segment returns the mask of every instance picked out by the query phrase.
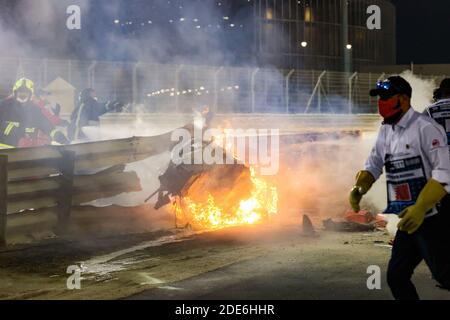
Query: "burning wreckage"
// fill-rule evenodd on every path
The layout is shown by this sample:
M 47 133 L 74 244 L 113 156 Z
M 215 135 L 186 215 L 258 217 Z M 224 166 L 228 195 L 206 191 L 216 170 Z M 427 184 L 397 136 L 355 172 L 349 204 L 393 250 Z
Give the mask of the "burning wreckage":
M 234 164 L 185 164 L 185 162 L 178 164 L 171 162 L 165 172 L 159 176 L 160 188 L 147 198 L 146 202 L 150 200 L 153 196 L 157 195 L 157 200 L 154 207 L 157 209 L 170 204 L 175 217 L 175 226 L 180 227 L 211 230 L 234 226 L 254 224 L 266 221 L 272 216 L 277 213 L 278 195 L 276 187 L 256 175 L 255 168 L 242 162 L 233 156 L 231 151 L 216 145 L 213 150 L 222 154 L 224 162 Z M 203 142 L 199 148 L 192 140 L 191 152 L 182 156 L 193 159 L 195 152 L 202 152 L 205 147 L 216 143 L 215 139 L 211 142 Z
M 212 230 L 241 225 L 249 225 L 267 221 L 277 213 L 279 197 L 277 187 L 256 174 L 255 168 L 239 160 L 228 147 L 223 147 L 222 136 L 210 142 L 204 141 L 200 144 L 192 140 L 190 147 L 191 152 L 183 156 L 191 161 L 184 161 L 178 165 L 171 161 L 165 172 L 159 176 L 160 187 L 147 198 L 146 203 L 156 195 L 157 199 L 154 208 L 157 210 L 168 205 L 174 216 L 176 228 L 191 228 L 205 230 Z M 322 221 L 323 229 L 329 231 L 347 232 L 370 231 L 386 228 L 386 218 L 365 210 L 356 213 L 350 210 L 338 218 L 330 218 Z M 223 163 L 235 163 L 233 164 L 192 164 L 196 152 L 202 152 L 208 145 L 217 143 L 214 150 L 222 155 Z M 354 136 L 356 132 L 337 134 L 306 134 L 296 135 L 294 140 L 298 142 L 328 140 L 335 140 L 347 135 Z M 318 236 L 309 216 L 303 215 L 303 236 Z
M 136 172 L 124 172 L 126 164 L 141 161 L 156 155 L 174 150 L 175 142 L 172 137 L 173 131 L 158 136 L 139 137 L 93 142 L 63 146 L 55 146 L 15 149 L 4 151 L 9 165 L 4 167 L 8 172 L 10 185 L 8 197 L 8 233 L 12 234 L 14 224 L 28 223 L 27 215 L 21 213 L 31 208 L 42 211 L 47 214 L 34 215 L 52 227 L 55 219 L 52 214 L 56 212 L 58 231 L 76 225 L 70 221 L 77 221 L 79 206 L 125 193 L 142 191 L 141 182 Z M 159 210 L 163 207 L 174 215 L 176 228 L 191 228 L 195 230 L 215 230 L 229 227 L 258 224 L 268 221 L 277 214 L 280 207 L 278 194 L 283 192 L 282 186 L 277 184 L 279 177 L 270 178 L 258 174 L 261 168 L 256 165 L 246 163 L 221 132 L 204 142 L 192 138 L 180 152 L 179 162 L 170 161 L 166 170 L 159 177 L 159 188 L 148 197 L 146 202 L 157 196 L 154 207 Z M 312 149 L 309 144 L 316 145 L 314 142 L 339 140 L 347 136 L 354 137 L 358 132 L 343 132 L 337 133 L 303 132 L 287 133 L 280 136 L 281 155 L 302 145 L 308 145 L 307 150 Z M 362 216 L 354 214 L 346 217 L 346 224 L 330 220 L 324 222 L 324 227 L 329 230 L 350 231 L 372 230 L 377 227 L 370 214 Z M 208 147 L 214 154 L 214 160 L 221 157 L 223 161 L 219 161 L 214 164 L 196 164 L 197 153 L 203 153 Z M 196 124 L 191 123 L 182 128 L 192 134 Z M 202 125 L 208 127 L 211 119 L 206 118 Z M 15 176 L 26 181 L 11 181 Z M 295 213 L 298 222 L 302 212 Z M 62 165 L 72 163 L 70 169 Z M 13 219 L 19 219 L 20 223 L 14 223 Z M 6 239 L 5 231 L 0 237 Z M 5 222 L 2 229 L 6 230 Z

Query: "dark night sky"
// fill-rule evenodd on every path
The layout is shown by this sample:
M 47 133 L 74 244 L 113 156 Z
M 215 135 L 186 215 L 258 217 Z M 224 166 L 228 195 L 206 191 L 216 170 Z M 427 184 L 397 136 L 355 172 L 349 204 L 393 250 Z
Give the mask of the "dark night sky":
M 417 64 L 426 63 L 450 63 L 450 0 L 390 0 L 395 4 L 397 13 L 397 64 L 409 64 L 411 61 Z M 21 1 L 15 0 L 0 0 L 0 16 L 6 26 L 11 28 L 21 30 L 17 26 L 13 26 L 17 17 L 8 11 Z M 101 2 L 97 0 L 89 0 L 93 3 L 100 4 Z M 94 39 L 100 41 L 104 35 L 99 32 L 99 39 Z M 127 5 L 133 2 L 127 0 Z M 103 19 L 93 19 L 98 22 Z M 199 1 L 213 1 L 211 0 L 196 0 Z M 146 0 L 151 3 L 154 0 Z M 80 41 L 76 41 L 77 47 Z M 60 0 L 48 0 L 51 1 L 62 1 Z M 65 2 L 72 2 L 69 0 L 65 0 Z M 112 0 L 105 0 L 104 3 Z
M 397 11 L 397 63 L 402 64 L 408 64 L 412 61 L 417 64 L 424 63 L 450 63 L 450 0 L 393 0 L 392 2 L 396 5 Z

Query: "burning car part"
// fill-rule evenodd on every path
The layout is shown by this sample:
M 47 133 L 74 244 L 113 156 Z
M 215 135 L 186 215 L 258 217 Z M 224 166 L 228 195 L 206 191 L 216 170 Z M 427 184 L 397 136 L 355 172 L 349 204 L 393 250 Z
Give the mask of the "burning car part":
M 191 226 L 197 229 L 218 229 L 233 226 L 259 223 L 268 219 L 277 212 L 278 195 L 276 188 L 257 176 L 253 168 L 239 162 L 231 165 L 219 164 L 208 165 L 204 164 L 181 164 L 177 165 L 171 162 L 168 168 L 159 178 L 160 188 L 147 198 L 147 201 L 158 193 L 158 198 L 155 206 L 155 210 L 171 203 L 176 219 L 176 225 Z M 226 157 L 230 156 L 223 148 L 215 148 Z M 196 148 L 192 142 L 192 152 L 197 152 L 203 148 Z M 209 144 L 203 142 L 203 147 Z

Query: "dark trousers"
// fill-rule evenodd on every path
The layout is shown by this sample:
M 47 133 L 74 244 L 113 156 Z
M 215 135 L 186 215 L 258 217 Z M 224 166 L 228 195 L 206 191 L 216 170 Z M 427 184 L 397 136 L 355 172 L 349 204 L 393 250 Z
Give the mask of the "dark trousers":
M 387 282 L 395 299 L 400 300 L 418 300 L 419 298 L 415 287 L 411 280 L 414 270 L 423 259 L 425 261 L 431 272 L 434 279 L 444 288 L 450 290 L 450 196 L 448 195 L 442 202 L 438 210 L 440 212 L 434 216 L 427 218 L 417 231 L 411 235 L 405 232 L 397 231 L 392 250 L 392 254 L 389 263 L 387 274 Z

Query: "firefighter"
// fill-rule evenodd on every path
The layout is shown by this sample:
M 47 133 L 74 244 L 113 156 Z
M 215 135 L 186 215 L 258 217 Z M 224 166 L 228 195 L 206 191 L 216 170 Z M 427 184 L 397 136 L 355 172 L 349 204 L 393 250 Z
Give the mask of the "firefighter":
M 426 115 L 427 114 L 443 127 L 446 133 L 449 147 L 450 150 L 450 78 L 446 78 L 441 81 L 439 88 L 435 89 L 433 96 L 435 103 L 428 107 L 425 111 Z
M 385 213 L 397 214 L 401 218 L 393 244 L 392 252 L 387 271 L 387 281 L 395 299 L 420 299 L 411 278 L 414 270 L 421 261 L 425 260 L 434 277 L 442 288 L 450 289 L 450 255 L 448 251 L 449 221 L 450 206 L 448 202 L 443 201 L 450 190 L 450 155 L 444 130 L 434 121 L 427 116 L 417 112 L 410 105 L 412 90 L 408 82 L 400 76 L 394 76 L 377 83 L 377 88 L 370 90 L 370 96 L 379 96 L 378 103 L 379 112 L 384 119 L 375 144 L 366 162 L 365 168 L 356 175 L 356 182 L 350 193 L 349 200 L 354 211 L 359 211 L 361 198 L 366 194 L 385 169 L 387 182 L 388 204 Z
M 67 127 L 68 123 L 67 121 L 60 118 L 59 115 L 60 105 L 56 103 L 53 107 L 48 99 L 51 93 L 42 89 L 38 89 L 33 99 L 34 105 L 39 108 L 42 114 L 55 126 L 60 128 L 63 127 Z M 52 139 L 47 135 L 40 130 L 39 129 L 37 136 L 29 139 L 22 139 L 19 146 L 24 147 L 39 146 L 51 144 Z
M 77 106 L 71 115 L 71 122 L 69 126 L 68 132 L 70 140 L 86 140 L 87 138 L 83 130 L 84 127 L 98 125 L 99 121 L 99 117 L 108 112 L 117 112 L 121 111 L 124 105 L 118 101 L 102 103 L 98 102 L 95 91 L 91 88 L 87 88 L 80 92 Z
M 62 132 L 58 131 L 55 127 L 42 113 L 39 107 L 37 107 L 33 101 L 34 88 L 34 84 L 31 80 L 24 78 L 20 78 L 15 84 L 13 88 L 13 92 L 11 96 L 0 103 L 0 149 L 27 146 L 27 141 L 36 139 L 39 130 L 51 137 L 52 141 L 61 144 L 67 143 L 68 141 Z

